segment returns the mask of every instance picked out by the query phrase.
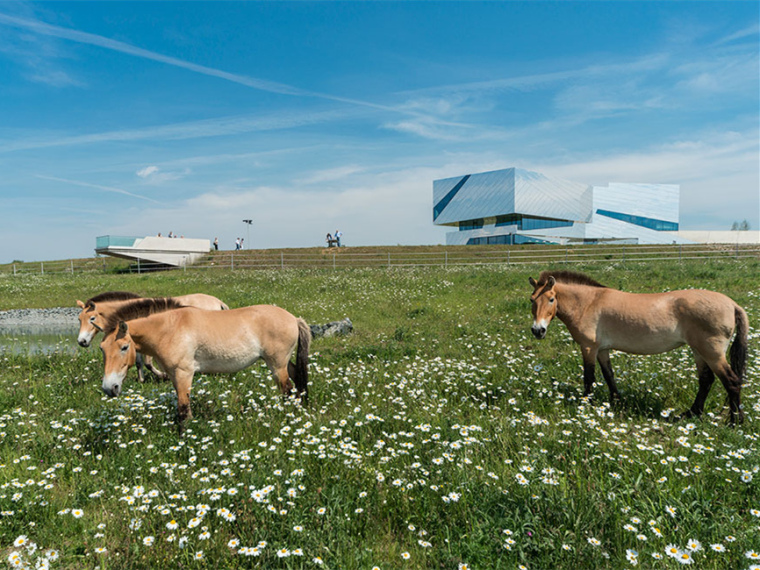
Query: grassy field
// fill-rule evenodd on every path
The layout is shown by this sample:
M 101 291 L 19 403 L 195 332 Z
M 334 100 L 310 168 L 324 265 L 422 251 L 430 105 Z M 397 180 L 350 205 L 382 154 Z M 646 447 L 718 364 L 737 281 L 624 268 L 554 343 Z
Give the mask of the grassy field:
M 312 270 L 9 276 L 0 277 L 0 308 L 69 306 L 105 290 L 129 290 L 151 296 L 203 292 L 218 296 L 233 307 L 262 303 L 277 304 L 315 324 L 351 317 L 356 333 L 347 337 L 313 340 L 308 408 L 282 399 L 264 367 L 257 366 L 232 376 L 200 376 L 195 379 L 192 400 L 194 417 L 181 439 L 175 426 L 175 394 L 169 383 L 137 383 L 132 371 L 119 398 L 108 400 L 100 392 L 102 361 L 97 346 L 71 354 L 69 344 L 50 355 L 0 353 L 0 551 L 9 565 L 48 560 L 52 568 L 249 568 L 416 569 L 674 568 L 687 563 L 697 568 L 745 569 L 760 563 L 760 356 L 757 323 L 760 319 L 760 262 L 573 265 L 611 287 L 642 292 L 697 287 L 723 291 L 747 309 L 751 328 L 749 365 L 742 395 L 747 421 L 736 429 L 725 426 L 724 389 L 715 383 L 701 421 L 670 421 L 692 403 L 698 385 L 688 349 L 651 357 L 613 354 L 623 404 L 610 410 L 603 381 L 590 402 L 582 400 L 580 353 L 561 323 L 553 323 L 544 342 L 531 337 L 528 280 L 544 267 L 318 271 Z

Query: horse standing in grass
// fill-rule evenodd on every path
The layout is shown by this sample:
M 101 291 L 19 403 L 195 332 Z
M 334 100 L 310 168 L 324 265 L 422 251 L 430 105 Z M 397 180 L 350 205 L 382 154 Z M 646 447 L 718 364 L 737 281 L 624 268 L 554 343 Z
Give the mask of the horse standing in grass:
M 134 293 L 122 291 L 110 291 L 95 296 L 84 302 L 77 300 L 77 305 L 82 309 L 78 317 L 80 324 L 78 336 L 78 344 L 83 347 L 88 347 L 97 333 L 103 330 L 108 316 L 126 304 L 144 298 Z M 174 297 L 172 298 L 183 306 L 191 306 L 207 310 L 228 310 L 229 308 L 225 303 L 213 296 L 199 293 Z M 144 364 L 157 378 L 162 379 L 167 376 L 153 366 L 151 358 L 146 358 Z M 143 365 L 142 359 L 138 357 L 137 361 L 138 381 L 144 382 Z
M 572 337 L 581 347 L 584 369 L 584 396 L 591 394 L 595 376 L 595 365 L 598 360 L 613 403 L 619 396 L 609 355 L 611 349 L 637 354 L 654 354 L 669 351 L 687 344 L 692 350 L 699 376 L 699 388 L 695 401 L 683 417 L 699 416 L 703 412 L 705 401 L 717 374 L 728 394 L 730 423 L 742 422 L 744 417 L 740 401 L 740 390 L 746 366 L 748 339 L 748 318 L 743 308 L 722 293 L 706 290 L 685 290 L 651 294 L 635 294 L 608 288 L 582 274 L 569 271 L 543 271 L 537 280 L 529 280 L 534 289 L 531 298 L 534 321 L 531 330 L 538 340 L 544 338 L 550 322 L 556 316 L 566 325 Z M 731 365 L 726 358 L 726 352 L 735 329 L 737 334 L 730 350 Z
M 178 397 L 178 420 L 180 429 L 185 419 L 191 417 L 190 392 L 194 373 L 234 373 L 251 365 L 260 359 L 264 360 L 283 393 L 290 393 L 294 383 L 303 404 L 308 398 L 308 360 L 311 332 L 307 323 L 279 307 L 268 305 L 259 305 L 224 311 L 206 311 L 191 307 L 183 307 L 172 298 L 141 300 L 125 305 L 110 316 L 104 328 L 104 338 L 100 345 L 104 355 L 104 372 L 102 389 L 110 397 L 118 396 L 128 369 L 134 364 L 136 351 L 152 356 L 157 360 L 173 382 Z M 295 365 L 290 361 L 295 352 Z

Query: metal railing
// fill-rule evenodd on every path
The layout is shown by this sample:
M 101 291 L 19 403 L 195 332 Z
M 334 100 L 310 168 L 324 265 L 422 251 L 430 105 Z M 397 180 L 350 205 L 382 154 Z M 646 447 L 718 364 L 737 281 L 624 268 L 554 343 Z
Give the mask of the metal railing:
M 252 250 L 212 252 L 192 266 L 177 268 L 139 259 L 131 262 L 111 257 L 96 257 L 87 259 L 6 264 L 0 266 L 0 275 L 109 272 L 140 273 L 162 270 L 196 271 L 202 270 L 319 269 L 428 267 L 448 267 L 486 265 L 504 265 L 606 262 L 615 263 L 660 262 L 718 259 L 727 260 L 760 259 L 760 244 L 694 244 L 690 245 L 657 245 L 521 246 L 401 247 L 385 249 L 379 248 L 317 248 L 298 250 Z

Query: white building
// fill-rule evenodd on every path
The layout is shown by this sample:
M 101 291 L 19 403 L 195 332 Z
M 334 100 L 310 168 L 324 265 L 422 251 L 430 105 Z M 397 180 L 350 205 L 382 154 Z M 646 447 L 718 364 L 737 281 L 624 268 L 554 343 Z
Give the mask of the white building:
M 618 243 L 651 244 L 694 243 L 678 234 L 680 186 L 668 184 L 611 183 L 607 186 L 591 186 L 516 168 L 468 175 L 433 181 L 433 224 L 451 226 L 457 230 L 447 233 L 447 245 L 546 243 L 573 244 L 614 242 Z

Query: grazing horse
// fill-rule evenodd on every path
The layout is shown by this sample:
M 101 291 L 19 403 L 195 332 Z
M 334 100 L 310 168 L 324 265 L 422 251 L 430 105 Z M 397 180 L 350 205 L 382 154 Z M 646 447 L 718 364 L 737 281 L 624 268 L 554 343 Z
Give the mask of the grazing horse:
M 84 302 L 77 300 L 77 304 L 82 310 L 78 317 L 80 324 L 78 339 L 79 346 L 88 347 L 97 333 L 102 330 L 109 315 L 127 303 L 144 298 L 134 293 L 121 291 L 110 291 L 95 296 Z M 216 297 L 204 294 L 189 294 L 172 298 L 183 306 L 191 306 L 207 310 L 229 310 L 228 306 Z M 165 378 L 165 374 L 155 368 L 152 364 L 152 358 L 145 358 L 145 365 L 151 372 L 159 378 Z M 138 357 L 137 363 L 138 379 L 140 383 L 144 381 L 142 359 Z
M 598 360 L 610 392 L 611 402 L 619 398 L 609 354 L 611 349 L 637 354 L 658 354 L 689 344 L 698 369 L 699 387 L 696 399 L 684 417 L 700 416 L 703 411 L 705 402 L 716 375 L 720 378 L 728 394 L 731 425 L 743 421 L 744 417 L 740 401 L 740 390 L 746 366 L 748 334 L 748 318 L 743 308 L 722 293 L 706 290 L 684 290 L 650 294 L 635 294 L 608 288 L 585 275 L 569 271 L 543 271 L 537 280 L 529 278 L 534 290 L 530 298 L 534 320 L 531 330 L 538 340 L 544 338 L 550 322 L 555 316 L 565 324 L 574 340 L 581 347 L 584 369 L 584 396 L 591 394 L 595 376 L 595 364 Z M 726 358 L 726 352 L 735 329 L 736 336 L 730 350 L 731 365 Z
M 152 356 L 157 360 L 173 382 L 178 397 L 178 420 L 180 429 L 185 419 L 192 416 L 190 406 L 190 391 L 194 373 L 234 373 L 251 365 L 261 358 L 265 361 L 284 394 L 290 393 L 294 382 L 302 403 L 306 403 L 308 394 L 308 357 L 311 333 L 308 323 L 281 308 L 270 305 L 259 305 L 224 311 L 206 311 L 191 307 L 181 307 L 173 298 L 140 300 L 124 306 L 109 316 L 104 329 L 104 338 L 100 345 L 104 355 L 104 372 L 102 389 L 110 397 L 118 396 L 128 368 L 134 364 L 136 351 Z M 296 356 L 295 365 L 290 360 L 295 352 Z

